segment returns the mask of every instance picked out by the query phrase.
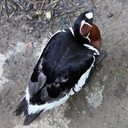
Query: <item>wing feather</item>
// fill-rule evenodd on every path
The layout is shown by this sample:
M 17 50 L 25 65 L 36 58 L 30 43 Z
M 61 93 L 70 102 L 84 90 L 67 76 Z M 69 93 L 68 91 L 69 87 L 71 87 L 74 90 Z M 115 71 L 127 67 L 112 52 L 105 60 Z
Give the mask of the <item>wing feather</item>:
M 38 63 L 35 67 L 30 80 L 29 81 L 28 85 L 29 93 L 31 98 L 43 87 L 45 83 L 47 78 L 43 72 L 42 67 L 43 69 L 43 58 L 41 58 Z
M 59 34 L 64 32 L 65 31 L 60 31 L 56 33 L 51 38 L 45 48 L 41 56 L 40 57 L 40 58 L 36 66 L 35 67 L 30 79 L 28 85 L 28 87 L 30 98 L 34 98 L 32 97 L 45 85 L 47 78 L 43 71 L 43 67 L 44 61 L 43 54 L 44 56 L 45 50 L 47 52 L 49 48 L 49 45 L 53 43 L 51 40 L 56 36 L 59 35 Z
M 55 34 L 53 39 L 49 41 L 42 54 L 37 64 L 31 77 L 31 79 L 29 83 L 29 91 L 31 99 L 41 88 L 42 90 L 41 92 L 44 92 L 43 89 L 46 91 L 47 91 L 48 96 L 52 98 L 57 98 L 61 93 L 71 89 L 78 81 L 83 74 L 90 68 L 94 60 L 95 55 L 95 51 L 90 49 L 86 46 L 81 45 L 77 44 L 77 43 L 72 34 L 71 33 L 71 37 L 69 35 L 69 33 L 67 32 L 62 32 Z M 62 40 L 62 35 L 65 40 Z M 69 38 L 67 40 L 67 33 Z M 70 38 L 72 41 L 69 43 Z M 41 95 L 45 95 L 46 94 L 42 93 Z

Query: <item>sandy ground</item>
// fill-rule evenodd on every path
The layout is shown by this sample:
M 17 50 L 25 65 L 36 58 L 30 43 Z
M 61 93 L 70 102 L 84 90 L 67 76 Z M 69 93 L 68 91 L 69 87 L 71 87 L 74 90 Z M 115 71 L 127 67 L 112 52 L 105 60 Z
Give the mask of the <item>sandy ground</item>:
M 128 1 L 124 0 L 113 0 L 115 1 L 108 0 L 100 1 L 102 0 L 97 0 L 94 4 L 97 8 L 94 19 L 94 23 L 100 28 L 102 37 L 102 49 L 107 50 L 108 56 L 97 66 L 95 74 L 92 80 L 85 88 L 75 95 L 70 98 L 66 103 L 61 106 L 41 114 L 31 125 L 26 127 L 22 126 L 24 117 L 15 117 L 13 113 L 23 96 L 29 78 L 42 50 L 46 44 L 48 39 L 48 35 L 49 31 L 53 33 L 59 29 L 63 29 L 67 27 L 72 25 L 74 21 L 78 14 L 82 13 L 81 10 L 85 11 L 92 7 L 93 5 L 91 1 L 83 0 L 74 0 L 73 2 L 77 3 L 82 5 L 84 1 L 84 8 L 83 5 L 80 11 L 75 11 L 69 14 L 65 14 L 65 20 L 66 24 L 61 23 L 57 22 L 57 19 L 53 21 L 49 21 L 54 25 L 49 27 L 38 37 L 38 31 L 31 27 L 23 20 L 18 23 L 21 24 L 17 27 L 11 22 L 0 22 L 0 89 L 0 128 L 128 128 L 128 61 L 128 14 L 127 16 L 128 8 Z

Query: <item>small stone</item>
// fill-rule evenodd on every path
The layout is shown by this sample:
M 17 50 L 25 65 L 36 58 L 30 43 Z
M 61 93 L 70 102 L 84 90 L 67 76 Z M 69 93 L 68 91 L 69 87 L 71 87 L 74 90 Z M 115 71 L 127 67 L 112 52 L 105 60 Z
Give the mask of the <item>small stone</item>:
M 52 15 L 51 16 L 51 12 L 49 10 L 48 13 L 47 11 L 45 15 L 47 20 L 50 20 Z

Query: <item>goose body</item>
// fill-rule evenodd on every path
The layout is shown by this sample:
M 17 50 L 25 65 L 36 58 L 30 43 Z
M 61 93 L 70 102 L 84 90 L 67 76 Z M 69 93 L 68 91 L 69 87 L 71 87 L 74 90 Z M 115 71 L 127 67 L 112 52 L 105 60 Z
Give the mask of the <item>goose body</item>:
M 96 65 L 104 56 L 104 54 L 100 55 L 101 40 L 100 33 L 98 28 L 96 25 L 92 24 L 93 14 L 94 9 L 93 9 L 83 13 L 84 15 L 78 17 L 75 23 L 73 28 L 71 28 L 64 30 L 60 31 L 53 35 L 44 49 L 34 69 L 28 84 L 28 86 L 26 90 L 26 93 L 23 99 L 15 111 L 17 116 L 18 116 L 23 113 L 24 113 L 25 117 L 24 125 L 28 125 L 29 124 L 35 119 L 39 116 L 40 113 L 58 106 L 62 104 L 71 96 L 82 89 L 90 80 L 93 74 Z M 95 36 L 97 32 L 97 39 Z M 97 29 L 95 30 L 91 29 L 93 28 Z

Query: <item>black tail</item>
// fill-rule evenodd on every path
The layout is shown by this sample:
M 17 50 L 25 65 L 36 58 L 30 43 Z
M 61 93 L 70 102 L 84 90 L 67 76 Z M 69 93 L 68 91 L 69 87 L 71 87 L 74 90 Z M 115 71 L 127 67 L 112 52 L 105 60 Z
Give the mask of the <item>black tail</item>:
M 16 110 L 15 111 L 15 115 L 18 116 L 22 114 L 22 113 L 26 113 L 28 105 L 28 104 L 25 98 L 24 98 L 18 106 Z
M 18 116 L 22 114 L 23 112 L 25 117 L 24 124 L 24 125 L 28 125 L 34 121 L 40 114 L 42 111 L 41 112 L 29 115 L 28 114 L 27 107 L 28 109 L 28 104 L 25 98 L 24 98 L 18 106 L 14 113 L 15 113 L 16 116 Z
M 34 121 L 40 114 L 41 112 L 38 113 L 30 115 L 26 114 L 28 115 L 24 115 L 26 116 L 24 122 L 23 126 L 24 125 L 28 125 Z

